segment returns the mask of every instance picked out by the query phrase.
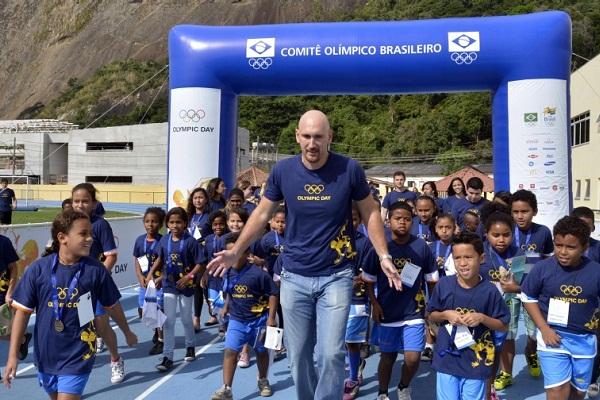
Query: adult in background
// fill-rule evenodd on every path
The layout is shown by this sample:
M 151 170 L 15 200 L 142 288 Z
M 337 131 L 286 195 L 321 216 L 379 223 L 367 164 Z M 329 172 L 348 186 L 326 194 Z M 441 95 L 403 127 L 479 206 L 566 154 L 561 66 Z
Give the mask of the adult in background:
M 211 179 L 208 183 L 207 187 L 207 191 L 209 199 L 209 214 L 215 211 L 224 209 L 226 205 L 226 199 L 225 195 L 226 187 L 223 179 L 217 177 Z
M 320 111 L 313 110 L 305 113 L 300 119 L 296 133 L 296 140 L 301 149 L 301 154 L 278 162 L 273 169 L 260 202 L 232 249 L 217 253 L 215 258 L 207 267 L 215 274 L 221 274 L 241 257 L 245 250 L 262 232 L 265 225 L 281 201 L 286 200 L 286 245 L 282 253 L 281 296 L 289 357 L 298 399 L 340 399 L 343 393 L 344 377 L 345 331 L 352 295 L 353 274 L 352 265 L 356 258 L 351 208 L 352 201 L 356 201 L 361 215 L 368 228 L 369 236 L 390 284 L 401 290 L 400 278 L 388 252 L 378 208 L 370 193 L 364 172 L 355 160 L 328 151 L 333 136 L 327 117 Z M 312 362 L 316 352 L 317 368 Z
M 408 201 L 414 204 L 418 196 L 418 194 L 412 191 L 408 188 L 404 186 L 406 179 L 406 174 L 402 171 L 396 171 L 393 175 L 394 190 L 386 194 L 382 203 L 381 210 L 381 217 L 384 222 L 387 218 L 388 210 L 392 204 L 398 201 Z
M 16 197 L 14 191 L 8 187 L 8 181 L 5 177 L 0 180 L 0 225 L 10 225 L 12 222 L 12 211 L 16 209 L 17 203 Z

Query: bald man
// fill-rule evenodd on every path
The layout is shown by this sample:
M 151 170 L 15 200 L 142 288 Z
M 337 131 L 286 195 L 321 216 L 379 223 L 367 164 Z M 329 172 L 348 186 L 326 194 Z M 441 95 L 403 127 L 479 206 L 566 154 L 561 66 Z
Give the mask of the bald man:
M 286 245 L 282 253 L 281 294 L 287 349 L 298 399 L 341 399 L 344 388 L 344 345 L 346 326 L 352 297 L 353 267 L 356 257 L 351 209 L 352 201 L 357 203 L 371 240 L 391 285 L 401 291 L 401 281 L 388 253 L 378 206 L 373 199 L 363 170 L 356 161 L 329 151 L 333 135 L 326 114 L 312 109 L 301 116 L 295 138 L 301 149 L 301 154 L 278 162 L 272 170 L 263 197 L 244 228 L 239 239 L 231 250 L 220 252 L 207 268 L 214 274 L 221 274 L 235 262 L 258 236 L 280 202 L 286 201 Z M 316 350 L 318 370 L 314 365 L 313 358 Z

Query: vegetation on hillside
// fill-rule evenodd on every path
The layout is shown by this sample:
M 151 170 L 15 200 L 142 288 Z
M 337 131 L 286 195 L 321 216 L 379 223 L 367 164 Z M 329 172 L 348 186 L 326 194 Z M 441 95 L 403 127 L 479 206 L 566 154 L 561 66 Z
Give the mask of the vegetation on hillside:
M 294 135 L 295 122 L 302 112 L 311 108 L 318 108 L 329 114 L 335 134 L 334 149 L 358 158 L 364 165 L 415 160 L 439 162 L 449 171 L 466 162 L 482 162 L 491 160 L 491 98 L 489 93 L 467 93 L 463 94 L 447 94 L 372 96 L 322 96 L 242 97 L 240 103 L 239 124 L 251 130 L 251 139 L 277 144 L 279 153 L 290 153 L 296 150 Z M 48 106 L 38 105 L 29 110 L 28 116 L 66 119 L 83 127 L 88 125 L 135 88 L 156 74 L 141 90 L 121 103 L 92 126 L 106 126 L 167 121 L 166 70 L 158 73 L 166 62 L 147 62 L 119 61 L 104 66 L 85 82 L 69 80 L 69 89 Z M 580 66 L 586 58 L 591 58 L 600 51 L 600 9 L 594 0 L 531 0 L 526 2 L 507 0 L 452 0 L 441 2 L 434 0 L 370 0 L 363 6 L 347 14 L 326 14 L 319 1 L 315 0 L 312 13 L 307 19 L 315 21 L 370 20 L 396 20 L 518 14 L 559 8 L 570 13 L 573 23 L 573 68 Z

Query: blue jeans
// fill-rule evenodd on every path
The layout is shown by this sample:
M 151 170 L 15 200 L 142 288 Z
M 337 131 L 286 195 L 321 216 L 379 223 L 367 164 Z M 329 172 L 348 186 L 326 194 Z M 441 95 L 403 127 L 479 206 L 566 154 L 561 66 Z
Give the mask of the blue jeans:
M 339 400 L 343 395 L 344 381 L 345 333 L 352 295 L 353 271 L 349 268 L 326 277 L 307 277 L 283 270 L 281 274 L 281 303 L 283 311 L 287 352 L 298 399 Z M 315 350 L 317 366 L 314 365 L 314 354 Z

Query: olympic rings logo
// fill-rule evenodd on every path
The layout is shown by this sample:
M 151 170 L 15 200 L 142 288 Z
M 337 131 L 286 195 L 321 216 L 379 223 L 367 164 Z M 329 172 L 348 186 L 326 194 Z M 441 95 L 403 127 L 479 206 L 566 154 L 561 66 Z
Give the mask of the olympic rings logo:
M 454 310 L 461 315 L 465 315 L 469 313 L 475 313 L 475 310 L 473 309 L 464 308 L 460 307 L 458 307 Z
M 57 293 L 59 300 L 64 300 L 66 297 L 68 288 L 65 288 L 57 287 Z M 78 293 L 78 289 L 76 288 L 74 288 L 73 292 L 72 292 L 69 300 L 72 300 L 77 297 Z
M 312 194 L 320 194 L 325 189 L 324 186 L 325 185 L 319 184 L 321 185 L 311 184 L 306 184 L 305 186 L 304 184 L 304 189 L 307 193 Z
M 450 57 L 457 65 L 466 64 L 466 65 L 470 64 L 476 60 L 477 58 L 477 53 L 473 52 L 453 52 Z
M 248 289 L 246 285 L 235 285 L 234 287 L 234 291 L 239 294 L 243 294 L 247 292 Z
M 269 68 L 272 64 L 273 62 L 271 58 L 248 58 L 248 63 L 253 69 L 258 70 L 262 69 L 265 70 Z
M 489 270 L 488 275 L 489 273 L 490 278 L 494 281 L 496 281 L 500 280 L 500 272 L 497 270 Z
M 180 110 L 179 113 L 179 117 L 185 122 L 198 122 L 205 117 L 206 114 L 204 110 L 200 109 L 196 110 L 190 109 L 188 110 Z
M 536 251 L 537 249 L 537 245 L 534 243 L 527 245 L 523 245 L 520 247 L 524 250 L 529 251 Z
M 394 259 L 393 262 L 397 267 L 403 268 L 406 264 L 407 263 L 411 263 L 411 259 L 409 258 L 397 258 L 399 259 Z
M 560 289 L 563 294 L 573 296 L 577 296 L 583 292 L 581 291 L 583 291 L 581 286 L 566 285 L 562 285 L 561 284 Z

